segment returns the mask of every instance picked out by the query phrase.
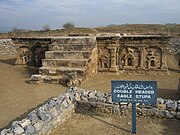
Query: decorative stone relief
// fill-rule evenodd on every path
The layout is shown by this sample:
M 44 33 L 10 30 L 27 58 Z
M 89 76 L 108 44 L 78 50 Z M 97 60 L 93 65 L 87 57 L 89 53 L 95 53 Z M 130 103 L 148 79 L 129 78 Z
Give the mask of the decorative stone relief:
M 151 49 L 147 51 L 149 52 L 148 53 L 146 59 L 147 57 L 146 63 L 147 61 L 147 69 L 153 68 L 151 69 L 156 68 L 156 56 L 155 56 L 153 51 Z
M 17 56 L 16 64 L 23 64 L 21 65 L 25 64 L 28 64 L 29 60 L 29 48 L 24 46 L 23 46 L 19 48 L 18 49 L 18 58 Z
M 124 68 L 134 68 L 135 62 L 134 64 L 135 60 L 135 57 L 133 53 L 133 50 L 128 47 L 127 49 L 127 53 L 124 57 Z

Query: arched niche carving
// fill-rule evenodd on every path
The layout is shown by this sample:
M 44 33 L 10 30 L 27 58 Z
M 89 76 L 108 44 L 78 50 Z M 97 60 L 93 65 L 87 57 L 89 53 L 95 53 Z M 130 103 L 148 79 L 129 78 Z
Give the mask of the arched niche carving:
M 29 60 L 29 47 L 25 46 L 22 46 L 18 48 L 18 57 L 16 61 L 16 64 L 28 64 Z
M 150 49 L 149 49 L 147 55 L 146 59 L 147 57 L 146 63 L 147 61 L 147 69 L 154 68 L 156 68 L 156 56 L 155 56 L 153 51 Z
M 110 67 L 110 58 L 106 55 L 101 57 L 99 63 L 100 61 L 100 68 L 102 69 L 106 69 L 107 71 Z
M 135 64 L 135 56 L 133 54 L 133 50 L 129 48 L 127 48 L 127 53 L 124 57 L 123 59 L 124 61 L 124 68 L 133 68 Z

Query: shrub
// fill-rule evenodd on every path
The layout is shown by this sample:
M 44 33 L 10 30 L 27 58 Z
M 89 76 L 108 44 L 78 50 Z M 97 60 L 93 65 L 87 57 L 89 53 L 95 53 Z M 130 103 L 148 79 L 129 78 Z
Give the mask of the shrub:
M 75 24 L 70 22 L 66 22 L 68 23 L 63 24 L 63 28 L 66 29 L 70 29 L 75 28 Z

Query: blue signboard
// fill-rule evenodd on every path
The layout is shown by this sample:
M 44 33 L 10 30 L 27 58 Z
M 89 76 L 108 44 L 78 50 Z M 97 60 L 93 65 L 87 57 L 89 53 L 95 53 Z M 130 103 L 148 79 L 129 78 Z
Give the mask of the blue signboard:
M 157 98 L 157 82 L 155 81 L 123 81 L 117 80 L 119 81 L 112 81 L 112 100 L 114 102 L 122 102 L 139 103 L 156 104 Z
M 117 80 L 119 81 L 111 81 L 112 93 L 112 102 L 125 102 L 132 103 L 132 133 L 135 134 L 136 134 L 136 103 L 137 103 L 156 104 L 157 100 L 157 82 L 155 81 L 123 81 Z
M 157 100 L 157 82 L 155 81 L 129 81 L 120 80 L 116 81 L 112 81 L 111 83 L 112 89 L 112 102 L 125 102 L 132 103 L 132 133 L 136 134 L 136 103 L 137 103 L 156 104 Z

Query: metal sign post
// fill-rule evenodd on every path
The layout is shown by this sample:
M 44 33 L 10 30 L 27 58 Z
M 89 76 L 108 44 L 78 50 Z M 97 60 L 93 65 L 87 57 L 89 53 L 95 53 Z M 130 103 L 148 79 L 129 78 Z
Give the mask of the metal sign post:
M 136 134 L 136 103 L 154 104 L 156 104 L 157 100 L 157 82 L 155 81 L 124 81 L 117 80 L 119 81 L 113 81 L 111 82 L 112 90 L 112 102 L 125 102 L 132 103 L 132 133 Z
M 132 103 L 132 133 L 136 134 L 136 103 Z

